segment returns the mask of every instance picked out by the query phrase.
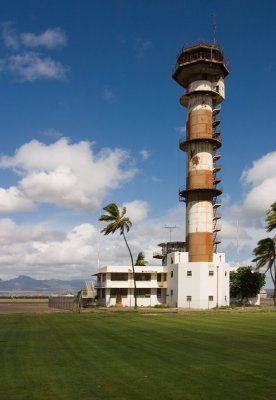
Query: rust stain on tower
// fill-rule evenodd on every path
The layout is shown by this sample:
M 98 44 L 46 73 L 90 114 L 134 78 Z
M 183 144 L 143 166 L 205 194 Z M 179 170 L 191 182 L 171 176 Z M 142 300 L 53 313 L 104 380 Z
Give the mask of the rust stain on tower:
M 213 252 L 216 252 L 217 245 L 220 241 L 218 234 L 220 227 L 218 223 L 220 215 L 217 211 L 220 204 L 218 197 L 222 194 L 222 189 L 219 185 L 221 178 L 216 174 L 221 170 L 217 160 L 221 157 L 217 150 L 222 144 L 219 126 L 220 120 L 218 116 L 220 111 L 220 104 L 224 99 L 224 79 L 229 73 L 228 67 L 221 49 L 215 45 L 205 44 L 200 44 L 182 49 L 179 55 L 173 73 L 173 79 L 187 91 L 180 99 L 180 103 L 187 108 L 186 138 L 180 141 L 179 148 L 186 152 L 187 161 L 186 182 L 186 187 L 179 189 L 179 199 L 186 202 L 186 242 L 190 262 L 213 262 Z

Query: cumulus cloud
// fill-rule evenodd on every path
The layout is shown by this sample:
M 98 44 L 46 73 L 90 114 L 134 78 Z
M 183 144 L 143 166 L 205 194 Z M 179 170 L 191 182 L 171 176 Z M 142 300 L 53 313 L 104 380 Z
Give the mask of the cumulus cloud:
M 1 278 L 6 279 L 23 274 L 39 279 L 49 278 L 70 279 L 77 278 L 88 279 L 91 274 L 95 273 L 99 261 L 100 265 L 130 265 L 129 254 L 122 237 L 119 233 L 107 237 L 99 233 L 102 226 L 85 223 L 77 225 L 66 231 L 57 231 L 47 230 L 43 224 L 35 225 L 19 225 L 10 219 L 6 218 L 0 220 L 0 260 Z M 159 265 L 161 261 L 152 258 L 153 252 L 158 249 L 157 244 L 161 242 L 169 240 L 169 233 L 162 227 L 167 224 L 179 226 L 172 234 L 172 240 L 185 240 L 184 227 L 185 215 L 183 206 L 178 206 L 159 218 L 148 218 L 148 204 L 140 199 L 125 204 L 133 225 L 127 236 L 134 257 L 135 259 L 141 250 L 145 253 L 147 259 L 150 263 Z
M 4 213 L 11 212 L 32 211 L 35 207 L 34 202 L 23 193 L 22 191 L 15 187 L 9 187 L 11 188 L 7 189 L 0 188 L 0 212 Z
M 229 256 L 228 260 L 232 259 L 235 264 L 239 256 L 241 260 L 247 260 L 254 257 L 252 253 L 259 240 L 270 235 L 264 230 L 265 219 L 265 215 L 270 206 L 276 199 L 276 151 L 267 154 L 254 161 L 250 167 L 244 170 L 241 176 L 241 182 L 243 186 L 244 195 L 241 201 L 232 203 L 229 201 L 223 211 L 222 230 L 221 235 L 223 240 L 221 247 Z
M 51 203 L 60 207 L 81 209 L 91 211 L 98 209 L 103 199 L 112 189 L 116 189 L 129 180 L 136 174 L 137 170 L 128 166 L 128 153 L 121 149 L 113 149 L 106 148 L 98 153 L 94 154 L 91 143 L 84 141 L 74 144 L 70 144 L 67 139 L 63 138 L 52 144 L 47 145 L 34 140 L 21 146 L 12 157 L 6 156 L 0 157 L 0 168 L 6 168 L 13 169 L 20 177 L 16 191 L 10 189 L 5 190 L 18 199 L 13 208 L 11 205 L 9 211 L 17 211 L 20 207 L 20 198 L 22 201 L 21 208 L 27 208 L 26 204 L 30 206 L 34 203 Z
M 19 54 L 13 55 L 7 58 L 5 64 L 5 69 L 10 72 L 21 81 L 34 81 L 40 79 L 66 80 L 69 72 L 69 67 L 64 66 L 58 61 L 56 61 L 50 57 L 45 57 L 38 53 L 28 52 L 29 53 Z
M 59 28 L 55 28 L 51 29 L 48 29 L 44 32 L 38 35 L 37 35 L 33 33 L 22 33 L 20 36 L 22 42 L 26 47 L 35 48 L 41 46 L 43 46 L 49 49 L 56 47 L 66 46 L 67 44 L 67 39 L 64 31 Z
M 148 159 L 149 158 L 151 153 L 146 149 L 142 149 L 139 153 L 142 157 L 142 158 L 144 161 Z
M 54 48 L 67 45 L 67 39 L 64 31 L 59 28 L 48 29 L 40 34 L 29 33 L 31 32 L 18 34 L 16 31 L 13 23 L 8 21 L 1 24 L 1 35 L 7 54 L 3 54 L 0 67 L 1 71 L 21 81 L 35 81 L 39 79 L 45 79 L 66 80 L 70 70 L 69 66 L 65 66 L 60 62 L 55 60 L 48 54 L 32 51 L 39 47 L 49 51 Z
M 19 39 L 14 27 L 13 23 L 10 21 L 6 21 L 1 24 L 1 36 L 5 46 L 8 48 L 13 49 L 18 49 L 20 45 Z
M 276 199 L 276 171 L 275 167 L 276 163 L 276 150 L 265 155 L 259 159 L 254 161 L 251 167 L 246 169 L 242 174 L 241 180 L 244 187 L 245 195 L 243 201 L 239 204 L 234 204 L 231 209 L 231 213 L 239 218 L 247 226 L 262 226 L 261 222 L 264 218 L 265 212 Z
M 127 215 L 133 223 L 140 222 L 146 218 L 148 214 L 149 210 L 149 204 L 145 201 L 139 200 L 135 200 L 131 202 L 127 202 L 123 203 L 123 206 L 125 206 L 127 210 Z
M 43 225 L 36 225 L 32 226 L 24 225 L 20 226 L 10 219 L 2 219 L 0 222 L 0 241 L 1 251 L 0 255 L 1 277 L 6 279 L 17 276 L 21 274 L 27 274 L 37 278 L 56 278 L 67 279 L 77 277 L 89 277 L 92 272 L 95 271 L 95 266 L 97 255 L 96 243 L 98 232 L 94 226 L 89 224 L 81 224 L 66 232 L 47 231 Z

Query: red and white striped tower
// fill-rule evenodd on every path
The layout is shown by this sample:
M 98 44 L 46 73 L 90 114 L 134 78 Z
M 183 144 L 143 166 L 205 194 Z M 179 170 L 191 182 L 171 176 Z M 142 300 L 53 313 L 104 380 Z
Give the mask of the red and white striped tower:
M 186 187 L 179 189 L 180 200 L 186 201 L 186 247 L 189 254 L 189 262 L 213 262 L 213 252 L 216 252 L 216 246 L 220 241 L 216 235 L 220 228 L 217 222 L 221 216 L 217 211 L 220 204 L 216 198 L 223 192 L 219 185 L 220 179 L 217 175 L 221 167 L 216 162 L 220 157 L 217 150 L 222 144 L 220 135 L 218 114 L 220 110 L 220 104 L 224 99 L 224 79 L 229 72 L 223 53 L 216 45 L 204 44 L 200 44 L 184 48 L 178 57 L 172 77 L 187 91 L 180 99 L 180 103 L 187 108 L 186 138 L 180 141 L 180 149 L 186 152 L 187 165 L 186 170 Z

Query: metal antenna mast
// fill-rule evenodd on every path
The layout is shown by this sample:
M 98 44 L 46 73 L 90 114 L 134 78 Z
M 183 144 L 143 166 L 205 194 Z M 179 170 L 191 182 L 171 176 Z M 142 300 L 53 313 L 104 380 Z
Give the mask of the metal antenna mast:
M 170 237 L 170 241 L 171 243 L 171 238 L 173 229 L 177 229 L 178 227 L 176 225 L 172 226 L 168 226 L 167 225 L 163 226 L 164 229 L 168 229 L 169 231 Z
M 215 46 L 216 42 L 216 30 L 217 26 L 216 21 L 216 13 L 214 13 L 213 16 L 213 43 Z

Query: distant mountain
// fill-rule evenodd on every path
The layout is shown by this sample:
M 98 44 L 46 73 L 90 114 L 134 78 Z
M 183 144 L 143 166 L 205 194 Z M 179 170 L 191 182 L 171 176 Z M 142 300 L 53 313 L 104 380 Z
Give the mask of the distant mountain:
M 57 280 L 53 279 L 47 280 L 37 280 L 32 278 L 28 276 L 21 275 L 21 276 L 6 281 L 0 280 L 0 291 L 31 291 L 48 292 L 46 293 L 52 292 L 56 293 L 61 292 L 75 292 L 85 288 L 85 280 Z

